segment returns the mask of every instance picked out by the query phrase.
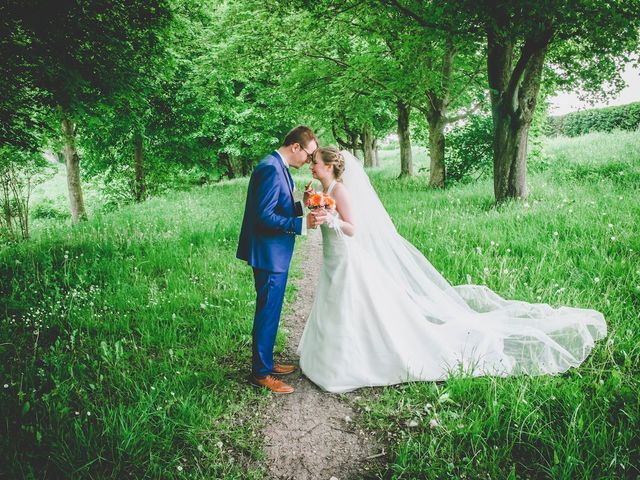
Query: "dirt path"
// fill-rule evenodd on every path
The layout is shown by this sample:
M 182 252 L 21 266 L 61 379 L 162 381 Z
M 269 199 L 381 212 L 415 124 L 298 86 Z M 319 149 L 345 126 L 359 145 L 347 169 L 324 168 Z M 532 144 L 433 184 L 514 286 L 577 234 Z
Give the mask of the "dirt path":
M 271 479 L 338 479 L 367 478 L 379 462 L 382 449 L 368 433 L 356 429 L 353 420 L 356 414 L 349 404 L 357 397 L 357 392 L 340 395 L 330 394 L 322 391 L 298 371 L 283 378 L 297 390 L 291 395 L 275 396 L 267 411 L 264 434 L 266 438 L 267 470 Z M 298 365 L 298 357 L 296 351 L 311 305 L 322 261 L 321 232 L 312 230 L 306 242 L 302 267 L 306 275 L 295 282 L 298 289 L 295 301 L 287 316 L 283 318 L 281 326 L 288 330 L 288 342 L 283 358 Z

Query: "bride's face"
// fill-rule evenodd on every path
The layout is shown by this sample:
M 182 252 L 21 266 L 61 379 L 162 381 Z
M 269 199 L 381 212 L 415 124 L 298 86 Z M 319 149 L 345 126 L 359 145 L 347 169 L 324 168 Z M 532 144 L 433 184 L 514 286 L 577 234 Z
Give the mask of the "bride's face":
M 333 175 L 332 170 L 332 166 L 324 163 L 319 152 L 317 152 L 314 154 L 310 163 L 310 168 L 312 175 L 315 179 L 322 180 L 322 179 L 329 178 Z

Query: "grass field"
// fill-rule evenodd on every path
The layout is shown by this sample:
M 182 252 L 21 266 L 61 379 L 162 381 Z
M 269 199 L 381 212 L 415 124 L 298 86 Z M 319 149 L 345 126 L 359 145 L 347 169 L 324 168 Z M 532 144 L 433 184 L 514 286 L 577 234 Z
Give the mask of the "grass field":
M 581 138 L 548 140 L 546 147 L 550 167 L 530 178 L 530 199 L 494 208 L 491 201 L 492 181 L 488 180 L 439 192 L 423 192 L 424 179 L 393 180 L 398 171 L 388 168 L 373 175 L 374 182 L 400 233 L 414 243 L 453 284 L 472 282 L 486 285 L 507 298 L 597 309 L 604 313 L 610 331 L 607 339 L 598 343 L 590 358 L 578 369 L 557 377 L 456 379 L 441 383 L 421 383 L 363 392 L 360 407 L 365 425 L 385 434 L 391 444 L 389 477 L 396 478 L 562 478 L 636 478 L 640 473 L 640 391 L 639 387 L 640 353 L 640 133 L 592 134 Z
M 71 227 L 62 220 L 35 223 L 33 241 L 0 249 L 1 304 L 0 351 L 0 468 L 7 478 L 262 478 L 265 472 L 256 466 L 262 456 L 259 413 L 269 396 L 247 387 L 254 294 L 249 268 L 234 258 L 247 181 L 242 179 L 157 198 L 110 213 L 94 213 L 88 223 Z M 434 192 L 425 188 L 426 174 L 398 181 L 398 152 L 381 151 L 382 166 L 370 174 L 400 233 L 416 245 L 452 283 L 484 283 L 506 298 L 592 308 L 603 311 L 610 331 L 582 367 L 557 377 L 456 379 L 441 383 L 418 383 L 389 388 L 362 390 L 358 403 L 362 424 L 375 430 L 388 444 L 389 478 L 634 478 L 639 475 L 640 267 L 640 133 L 617 133 L 547 141 L 548 167 L 529 177 L 530 198 L 494 208 L 491 179 Z M 416 169 L 427 164 L 424 149 L 416 149 Z M 295 175 L 299 185 L 310 176 L 306 170 Z
M 254 305 L 253 281 L 249 267 L 234 258 L 247 181 L 243 180 L 159 198 L 103 216 L 94 215 L 88 223 L 70 227 L 64 224 L 36 231 L 34 240 L 2 250 L 0 256 L 3 319 L 0 329 L 0 403 L 1 417 L 0 464 L 9 478 L 173 478 L 249 478 L 244 464 L 261 455 L 255 417 L 266 395 L 246 387 Z

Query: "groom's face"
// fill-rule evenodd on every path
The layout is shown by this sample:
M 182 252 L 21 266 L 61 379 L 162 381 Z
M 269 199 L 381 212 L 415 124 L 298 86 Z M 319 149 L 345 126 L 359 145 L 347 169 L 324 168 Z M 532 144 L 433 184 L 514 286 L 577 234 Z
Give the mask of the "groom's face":
M 305 146 L 298 144 L 293 144 L 293 157 L 290 162 L 290 165 L 296 168 L 299 168 L 311 161 L 312 155 L 318 147 L 317 141 L 313 140 Z

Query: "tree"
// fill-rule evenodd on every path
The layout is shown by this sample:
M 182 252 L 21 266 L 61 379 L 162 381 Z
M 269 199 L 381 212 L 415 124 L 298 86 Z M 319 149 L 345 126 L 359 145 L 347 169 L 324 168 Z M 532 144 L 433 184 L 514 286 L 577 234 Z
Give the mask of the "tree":
M 11 146 L 24 151 L 37 151 L 40 146 L 42 133 L 50 127 L 46 117 L 46 112 L 43 107 L 47 99 L 47 92 L 38 87 L 35 80 L 36 65 L 32 57 L 31 50 L 32 39 L 25 25 L 26 19 L 24 19 L 25 2 L 18 0 L 7 0 L 0 3 L 0 76 L 3 80 L 0 84 L 0 145 Z
M 557 83 L 580 84 L 595 91 L 606 81 L 616 81 L 624 59 L 637 48 L 640 23 L 640 3 L 634 0 L 621 1 L 605 0 L 596 2 L 577 0 L 568 2 L 540 1 L 492 2 L 486 1 L 460 2 L 463 9 L 472 14 L 485 31 L 488 51 L 487 67 L 494 131 L 494 189 L 496 201 L 501 202 L 509 198 L 522 198 L 527 196 L 526 176 L 527 138 L 538 99 L 545 63 L 551 63 Z
M 395 0 L 380 0 L 381 4 L 396 12 L 398 18 L 392 32 L 403 32 L 394 34 L 401 43 L 395 50 L 405 50 L 406 65 L 416 71 L 415 87 L 420 95 L 412 95 L 412 106 L 424 114 L 429 128 L 430 186 L 436 188 L 444 188 L 446 177 L 445 154 L 445 127 L 467 116 L 483 103 L 484 89 L 481 84 L 482 79 L 481 68 L 484 53 L 476 37 L 466 34 L 466 28 L 470 28 L 467 19 L 453 2 L 442 4 L 418 1 L 402 2 Z M 407 32 L 417 28 L 418 32 L 408 37 Z
M 25 151 L 9 145 L 0 147 L 0 206 L 2 213 L 0 220 L 0 238 L 6 237 L 12 240 L 19 238 L 26 240 L 30 235 L 29 225 L 30 203 L 31 195 L 35 186 L 45 181 L 53 175 L 54 171 L 41 154 Z
M 75 2 L 46 2 L 42 1 L 15 3 L 7 12 L 12 16 L 8 23 L 19 27 L 19 33 L 11 37 L 11 47 L 16 47 L 24 64 L 29 65 L 24 74 L 27 81 L 24 89 L 28 91 L 33 87 L 42 92 L 48 106 L 55 107 L 62 130 L 72 216 L 75 221 L 86 217 L 81 185 L 80 158 L 76 144 L 78 128 L 90 108 L 97 102 L 133 91 L 133 87 L 145 72 L 141 66 L 162 52 L 159 32 L 168 24 L 171 17 L 170 5 L 165 0 L 131 1 L 120 0 L 104 3 L 83 0 Z M 10 65 L 17 63 L 15 58 L 8 61 Z

